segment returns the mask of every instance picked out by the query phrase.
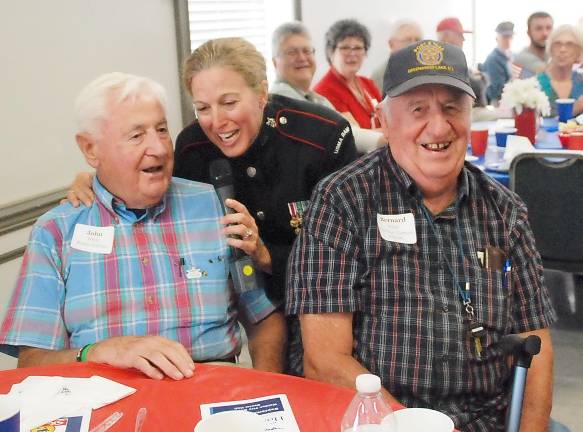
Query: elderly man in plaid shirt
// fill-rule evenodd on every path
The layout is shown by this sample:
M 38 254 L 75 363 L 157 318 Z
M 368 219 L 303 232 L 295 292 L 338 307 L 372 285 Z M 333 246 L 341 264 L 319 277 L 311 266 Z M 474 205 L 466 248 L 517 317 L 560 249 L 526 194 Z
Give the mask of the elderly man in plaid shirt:
M 299 314 L 304 348 L 304 370 L 307 377 L 353 387 L 357 375 L 369 371 L 381 377 L 386 397 L 407 406 L 433 408 L 452 416 L 457 428 L 466 432 L 504 430 L 510 369 L 498 343 L 506 333 L 537 334 L 542 340 L 542 352 L 534 358 L 527 382 L 521 431 L 547 431 L 551 406 L 553 351 L 548 327 L 555 318 L 543 281 L 541 261 L 528 223 L 526 209 L 520 198 L 464 160 L 469 139 L 471 102 L 474 97 L 463 52 L 454 46 L 425 39 L 392 55 L 384 77 L 384 92 L 388 95 L 378 110 L 390 146 L 368 155 L 323 180 L 316 188 L 288 267 L 287 314 Z
M 156 380 L 167 376 L 176 379 L 193 376 L 194 361 L 233 361 L 241 348 L 238 310 L 247 323 L 253 364 L 258 369 L 281 371 L 284 334 L 283 318 L 261 288 L 235 293 L 229 283 L 229 250 L 221 228 L 221 207 L 212 186 L 171 177 L 173 166 L 173 149 L 166 119 L 166 97 L 162 87 L 149 79 L 120 73 L 111 73 L 99 77 L 82 90 L 76 105 L 79 127 L 77 142 L 87 161 L 96 171 L 93 187 L 97 199 L 90 207 L 61 205 L 42 216 L 34 226 L 14 293 L 0 331 L 0 350 L 19 357 L 18 366 L 25 366 L 86 360 L 139 370 Z

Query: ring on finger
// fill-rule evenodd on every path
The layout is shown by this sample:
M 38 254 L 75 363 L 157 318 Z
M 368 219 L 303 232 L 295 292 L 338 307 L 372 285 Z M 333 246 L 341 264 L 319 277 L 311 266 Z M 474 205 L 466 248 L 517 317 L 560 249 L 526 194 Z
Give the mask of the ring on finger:
M 253 231 L 251 229 L 247 229 L 242 237 L 242 239 L 246 240 L 246 239 L 250 238 L 253 234 Z

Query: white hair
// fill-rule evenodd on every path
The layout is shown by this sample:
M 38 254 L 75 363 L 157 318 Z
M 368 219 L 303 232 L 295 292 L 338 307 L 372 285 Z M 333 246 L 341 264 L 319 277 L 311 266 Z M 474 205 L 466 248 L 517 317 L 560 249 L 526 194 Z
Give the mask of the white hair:
M 546 47 L 545 51 L 550 55 L 552 45 L 558 37 L 564 34 L 568 34 L 573 36 L 578 47 L 580 51 L 577 61 L 581 61 L 583 57 L 583 29 L 579 27 L 568 24 L 564 24 L 552 30 L 546 42 Z
M 99 134 L 99 125 L 107 116 L 108 103 L 117 104 L 129 99 L 134 100 L 142 95 L 147 95 L 156 99 L 165 111 L 167 110 L 167 98 L 165 89 L 158 83 L 148 78 L 119 72 L 103 74 L 91 82 L 82 89 L 75 102 L 75 112 L 78 133 Z
M 423 32 L 419 24 L 415 21 L 411 19 L 399 19 L 394 22 L 390 27 L 389 32 L 389 40 L 397 37 L 401 31 L 405 28 L 413 28 L 418 34 L 422 40 L 423 37 Z

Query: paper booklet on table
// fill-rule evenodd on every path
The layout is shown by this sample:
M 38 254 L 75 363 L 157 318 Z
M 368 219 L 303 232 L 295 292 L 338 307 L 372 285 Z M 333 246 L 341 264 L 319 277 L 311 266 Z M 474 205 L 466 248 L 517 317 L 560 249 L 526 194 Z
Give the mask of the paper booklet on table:
M 200 407 L 202 419 L 219 412 L 238 410 L 246 410 L 261 415 L 265 422 L 265 432 L 276 430 L 283 432 L 300 432 L 300 431 L 287 397 L 285 394 L 276 394 L 253 399 L 203 404 Z

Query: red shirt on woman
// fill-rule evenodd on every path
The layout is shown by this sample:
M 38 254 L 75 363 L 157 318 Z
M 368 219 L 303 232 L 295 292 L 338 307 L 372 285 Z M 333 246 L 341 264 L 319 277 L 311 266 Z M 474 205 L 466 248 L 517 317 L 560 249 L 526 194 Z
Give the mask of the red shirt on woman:
M 348 86 L 347 80 L 332 67 L 315 86 L 314 90 L 328 99 L 339 112 L 350 112 L 356 120 L 361 128 L 370 129 L 380 127 L 377 120 L 374 125 L 371 121 L 374 115 L 374 108 L 381 99 L 381 94 L 373 81 L 365 77 L 357 75 L 356 78 L 364 96 L 364 104 L 356 97 Z

